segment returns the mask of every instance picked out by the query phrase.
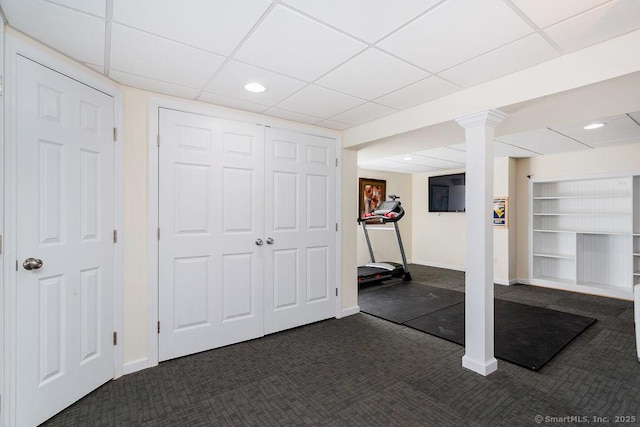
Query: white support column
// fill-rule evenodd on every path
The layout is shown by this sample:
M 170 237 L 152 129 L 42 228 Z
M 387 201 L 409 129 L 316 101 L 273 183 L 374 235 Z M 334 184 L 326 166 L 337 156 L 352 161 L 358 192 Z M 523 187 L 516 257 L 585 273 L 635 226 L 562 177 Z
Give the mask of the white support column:
M 495 110 L 489 110 L 460 117 L 456 121 L 465 129 L 466 147 L 466 219 L 467 235 L 466 242 L 465 353 L 462 362 L 462 366 L 485 376 L 497 370 L 497 362 L 494 356 L 494 305 L 493 274 L 493 161 L 493 143 L 495 127 L 501 123 L 507 115 Z

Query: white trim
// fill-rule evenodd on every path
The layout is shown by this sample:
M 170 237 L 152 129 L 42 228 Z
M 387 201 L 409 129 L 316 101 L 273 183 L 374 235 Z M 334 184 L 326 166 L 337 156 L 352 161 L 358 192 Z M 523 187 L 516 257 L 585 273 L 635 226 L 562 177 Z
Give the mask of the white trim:
M 0 195 L 0 235 L 3 241 L 0 244 L 1 251 L 0 256 L 0 292 L 0 343 L 4 343 L 4 276 L 4 264 L 5 260 L 4 251 L 4 223 L 4 177 L 2 172 L 0 172 L 0 190 L 2 195 Z M 4 98 L 1 94 L 0 97 L 0 168 L 5 169 L 4 160 Z M 4 71 L 4 20 L 0 19 L 0 74 L 4 83 L 5 78 Z M 4 351 L 0 351 L 0 385 L 5 385 L 4 358 Z M 0 414 L 6 413 L 5 404 L 5 399 L 0 400 Z M 0 393 L 4 393 L 3 387 L 0 386 Z M 0 425 L 3 425 L 2 420 L 2 416 L 0 416 Z
M 149 358 L 140 358 L 135 360 L 127 362 L 123 366 L 122 371 L 122 375 L 126 375 L 146 369 L 149 367 Z
M 360 313 L 360 307 L 358 305 L 344 309 L 342 309 L 336 317 L 338 319 L 353 315 Z
M 464 266 L 457 266 L 439 263 L 429 262 L 430 261 L 417 260 L 413 260 L 413 263 L 416 264 L 420 265 L 433 267 L 446 269 L 465 272 Z
M 497 370 L 497 361 L 494 357 L 486 361 L 482 362 L 471 359 L 466 355 L 462 357 L 462 366 L 479 374 L 485 376 L 487 376 Z
M 158 165 L 159 159 L 157 141 L 157 136 L 159 132 L 159 109 L 162 105 L 160 99 L 152 98 L 149 103 L 149 125 L 148 136 L 149 140 L 148 151 L 149 160 L 148 165 L 148 287 L 148 350 L 147 367 L 157 366 L 159 362 L 159 335 L 157 331 L 157 324 L 159 320 L 158 306 L 159 302 L 158 289 L 158 255 L 159 247 L 157 238 L 159 206 L 158 194 L 159 190 L 158 180 L 159 174 Z
M 519 283 L 518 280 L 514 279 L 506 279 L 494 278 L 494 284 L 502 285 L 505 286 L 509 286 L 514 285 Z
M 532 191 L 532 184 L 535 183 L 547 182 L 564 181 L 580 180 L 595 179 L 601 179 L 621 177 L 627 177 L 636 175 L 640 175 L 640 170 L 631 170 L 627 171 L 619 171 L 599 173 L 589 174 L 571 175 L 547 177 L 535 178 L 532 176 L 529 181 L 530 183 L 530 188 Z M 530 196 L 529 200 L 531 200 L 532 192 L 528 195 Z
M 342 235 L 343 231 L 342 216 L 342 199 L 341 195 L 342 183 L 342 144 L 341 135 L 335 136 L 335 153 L 337 161 L 335 179 L 335 196 L 336 200 L 335 207 L 336 211 L 335 216 L 336 223 L 338 228 L 335 237 L 336 258 L 335 269 L 335 283 L 338 290 L 338 294 L 335 301 L 336 307 L 336 318 L 343 317 L 342 304 L 342 299 L 344 291 L 344 287 L 342 281 Z
M 23 56 L 30 59 L 108 95 L 114 98 L 114 126 L 122 128 L 122 93 L 118 85 L 98 75 L 93 71 L 76 64 L 58 53 L 31 40 L 7 27 L 5 42 L 6 47 L 4 89 L 5 104 L 10 107 L 5 109 L 4 172 L 4 191 L 6 202 L 2 209 L 5 216 L 4 257 L 3 264 L 4 270 L 3 281 L 6 285 L 2 293 L 4 314 L 3 333 L 3 371 L 8 374 L 3 378 L 2 395 L 2 424 L 8 426 L 16 424 L 16 406 L 15 393 L 17 388 L 16 365 L 17 361 L 16 346 L 17 335 L 16 324 L 17 296 L 15 291 L 17 276 L 15 268 L 17 249 L 17 236 L 15 226 L 17 218 L 16 203 L 16 178 L 17 116 L 16 112 L 17 102 L 16 84 L 17 78 L 17 55 Z M 119 242 L 115 246 L 114 285 L 114 330 L 123 337 L 123 245 Z M 122 231 L 123 223 L 122 198 L 122 142 L 118 141 L 114 154 L 115 194 L 115 226 Z M 118 345 L 114 351 L 114 363 L 113 378 L 120 376 L 123 353 L 123 345 Z
M 338 225 L 336 236 L 336 285 L 338 289 L 338 296 L 336 300 L 336 319 L 341 315 L 341 299 L 343 292 L 341 273 L 342 266 L 341 257 L 342 218 L 340 193 L 342 176 L 341 170 L 342 154 L 341 132 L 327 129 L 234 109 L 193 101 L 170 98 L 159 96 L 149 97 L 148 157 L 149 165 L 148 177 L 149 181 L 148 198 L 148 273 L 149 277 L 148 288 L 148 308 L 149 312 L 148 325 L 148 352 L 147 367 L 157 366 L 159 362 L 159 336 L 157 332 L 157 323 L 159 319 L 158 305 L 159 301 L 158 288 L 158 255 L 159 247 L 157 237 L 159 204 L 158 185 L 158 157 L 157 137 L 159 130 L 159 109 L 163 108 L 224 119 L 256 124 L 328 138 L 334 139 L 336 144 L 336 155 L 338 159 L 338 166 L 336 170 L 336 221 Z

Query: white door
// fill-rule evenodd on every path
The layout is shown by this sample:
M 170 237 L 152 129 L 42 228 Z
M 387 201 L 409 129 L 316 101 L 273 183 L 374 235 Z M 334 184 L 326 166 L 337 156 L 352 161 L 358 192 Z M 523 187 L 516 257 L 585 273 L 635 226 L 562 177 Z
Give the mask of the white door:
M 336 312 L 336 270 L 335 249 L 336 231 L 335 140 L 272 128 L 267 128 L 266 133 L 266 202 L 265 213 L 267 238 L 274 240 L 266 252 L 265 269 L 265 333 L 270 333 L 333 317 Z
M 17 251 L 19 262 L 17 276 L 17 386 L 16 397 L 18 425 L 37 425 L 112 378 L 114 370 L 114 351 L 112 339 L 114 328 L 114 184 L 113 101 L 111 97 L 18 55 L 17 70 Z M 37 270 L 39 261 L 26 262 L 29 257 L 43 262 Z
M 264 154 L 263 127 L 170 110 L 160 109 L 159 188 L 159 319 L 160 323 L 159 360 L 165 360 L 263 336 L 263 269 L 265 245 L 259 246 L 254 242 L 264 238 L 263 208 L 264 204 Z

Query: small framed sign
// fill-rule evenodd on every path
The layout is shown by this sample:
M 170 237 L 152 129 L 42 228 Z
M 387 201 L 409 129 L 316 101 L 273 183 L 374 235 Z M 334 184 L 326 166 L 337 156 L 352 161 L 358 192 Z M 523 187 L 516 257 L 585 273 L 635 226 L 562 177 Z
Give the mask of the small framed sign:
M 493 223 L 494 227 L 504 228 L 508 228 L 508 197 L 494 197 L 493 202 Z

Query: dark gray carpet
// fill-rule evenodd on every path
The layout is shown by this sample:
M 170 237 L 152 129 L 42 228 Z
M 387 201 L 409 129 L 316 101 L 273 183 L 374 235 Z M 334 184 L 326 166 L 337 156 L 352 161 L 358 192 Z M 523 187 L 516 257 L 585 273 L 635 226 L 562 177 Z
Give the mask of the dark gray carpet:
M 551 422 L 536 423 L 536 416 L 561 418 L 570 416 L 609 417 L 613 426 L 615 416 L 640 416 L 640 367 L 635 352 L 633 306 L 631 302 L 525 286 L 497 287 L 495 292 L 500 298 L 598 318 L 597 322 L 570 344 L 570 351 L 563 351 L 537 373 L 499 360 L 497 372 L 483 377 L 461 367 L 464 348 L 445 340 L 364 314 L 325 321 L 258 339 L 162 363 L 158 366 L 111 381 L 50 420 L 48 426 L 470 426 L 533 426 L 559 424 Z M 456 289 L 465 281 L 463 273 L 412 265 L 411 270 L 415 280 L 429 279 L 432 286 Z

